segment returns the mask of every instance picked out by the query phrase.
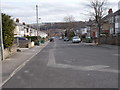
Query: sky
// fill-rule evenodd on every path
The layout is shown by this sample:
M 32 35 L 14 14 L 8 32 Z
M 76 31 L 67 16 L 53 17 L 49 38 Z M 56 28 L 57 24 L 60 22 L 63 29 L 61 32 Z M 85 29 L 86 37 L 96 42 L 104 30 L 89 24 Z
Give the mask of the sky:
M 19 18 L 21 23 L 24 22 L 28 24 L 36 23 L 36 5 L 38 5 L 38 9 L 39 15 L 38 15 L 40 19 L 39 19 L 39 23 L 50 22 L 62 22 L 64 21 L 64 17 L 72 15 L 75 19 L 77 21 L 85 21 L 89 19 L 90 17 L 91 16 L 87 13 L 91 10 L 87 5 L 89 5 L 90 0 L 1 0 L 1 9 L 2 13 L 5 13 L 11 16 L 12 16 L 13 19 Z M 118 1 L 120 1 L 120 0 L 107 0 L 107 5 L 106 3 L 107 10 L 107 12 L 109 8 L 112 8 L 114 12 L 118 10 Z

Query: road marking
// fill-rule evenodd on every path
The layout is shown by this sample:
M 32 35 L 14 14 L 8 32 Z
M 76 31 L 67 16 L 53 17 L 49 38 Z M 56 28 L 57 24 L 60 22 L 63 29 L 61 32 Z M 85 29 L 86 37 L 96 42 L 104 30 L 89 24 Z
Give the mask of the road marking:
M 97 70 L 110 67 L 111 66 L 99 65 L 95 65 L 91 66 L 86 66 L 85 69 L 90 70 Z
M 27 70 L 25 70 L 24 73 L 29 73 L 29 71 Z
M 101 69 L 97 71 L 107 72 L 118 73 L 120 73 L 120 71 L 119 70 L 109 69 Z
M 85 66 L 77 66 L 66 64 L 57 64 L 55 59 L 54 52 L 55 49 L 53 49 L 49 51 L 49 58 L 47 66 L 57 68 L 61 68 L 68 69 L 66 68 L 77 70 L 90 71 L 97 71 L 106 72 L 115 73 L 119 73 L 120 71 L 112 69 L 105 69 L 111 67 L 109 66 L 103 65 L 99 65 Z M 56 46 L 55 44 L 54 48 Z
M 113 56 L 118 56 L 116 57 L 120 56 L 120 54 L 113 54 Z
M 49 60 L 47 65 L 49 66 L 50 65 L 56 64 L 54 55 L 53 50 L 50 50 L 49 53 Z
M 11 79 L 14 75 L 26 65 L 29 61 L 39 53 L 40 53 L 41 50 L 45 48 L 48 44 L 48 42 L 45 46 L 44 44 L 44 47 L 43 47 L 36 53 L 27 60 L 17 68 L 11 73 L 7 79 L 0 84 L 0 89 L 6 82 L 7 84 L 7 81 Z
M 69 46 L 77 46 L 82 44 L 66 44 Z

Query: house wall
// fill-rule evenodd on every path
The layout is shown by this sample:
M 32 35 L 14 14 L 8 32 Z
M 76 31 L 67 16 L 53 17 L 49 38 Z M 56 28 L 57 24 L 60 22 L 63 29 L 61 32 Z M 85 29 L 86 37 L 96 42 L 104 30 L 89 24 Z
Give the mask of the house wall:
M 87 28 L 81 28 L 81 30 L 82 34 L 86 34 L 87 32 Z
M 91 37 L 93 38 L 98 37 L 98 30 L 94 24 L 91 28 Z
M 15 26 L 14 33 L 15 38 L 16 37 L 19 36 L 19 26 Z
M 43 32 L 42 33 L 40 30 L 39 35 L 41 38 L 46 38 L 47 36 L 47 34 Z
M 115 18 L 115 31 L 116 33 L 120 33 L 120 15 L 116 15 Z
M 22 26 L 18 25 L 16 25 L 14 31 L 14 37 L 21 37 L 21 35 L 22 31 L 21 33 Z

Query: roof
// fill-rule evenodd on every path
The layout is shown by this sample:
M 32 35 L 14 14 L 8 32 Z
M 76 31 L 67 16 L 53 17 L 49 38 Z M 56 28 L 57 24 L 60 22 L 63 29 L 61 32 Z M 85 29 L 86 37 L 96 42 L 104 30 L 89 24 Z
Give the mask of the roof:
M 120 15 L 120 9 L 114 13 L 115 17 L 117 15 Z

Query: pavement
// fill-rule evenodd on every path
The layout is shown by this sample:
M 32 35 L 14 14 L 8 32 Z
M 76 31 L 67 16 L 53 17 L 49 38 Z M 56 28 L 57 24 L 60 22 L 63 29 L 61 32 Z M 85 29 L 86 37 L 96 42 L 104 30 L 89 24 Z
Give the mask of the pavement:
M 92 46 L 87 43 L 87 45 L 83 45 L 86 43 L 74 44 L 70 42 L 65 42 L 61 40 L 55 40 L 55 42 L 50 43 L 39 53 L 32 58 L 26 61 L 29 61 L 26 65 L 22 64 L 22 68 L 17 69 L 18 72 L 15 74 L 13 72 L 12 78 L 7 81 L 3 86 L 3 88 L 51 88 L 117 88 L 118 86 L 118 53 L 116 49 L 111 49 L 105 48 L 98 46 Z
M 24 66 L 25 66 L 25 63 L 26 65 L 28 61 L 29 61 L 35 56 L 45 47 L 46 47 L 46 46 L 49 42 L 44 43 L 46 44 L 42 44 L 39 46 L 34 46 L 34 47 L 29 49 L 27 48 L 19 48 L 20 52 L 17 52 L 12 56 L 8 58 L 3 61 L 2 60 L 2 64 L 0 64 L 0 67 L 2 67 L 2 77 L 1 76 L 0 78 L 2 78 L 2 84 L 0 82 L 0 87 L 4 84 L 18 71 Z

